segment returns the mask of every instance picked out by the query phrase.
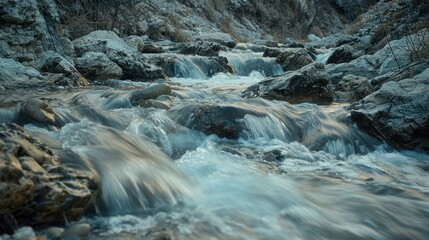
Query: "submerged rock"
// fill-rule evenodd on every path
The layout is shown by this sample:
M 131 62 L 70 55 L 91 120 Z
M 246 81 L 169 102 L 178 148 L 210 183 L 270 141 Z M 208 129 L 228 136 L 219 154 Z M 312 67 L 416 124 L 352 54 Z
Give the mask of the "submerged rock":
M 412 78 L 402 80 L 398 82 L 391 81 L 386 83 L 377 91 L 366 97 L 352 106 L 351 116 L 353 120 L 357 122 L 358 126 L 369 133 L 385 141 L 395 147 L 407 149 L 419 149 L 429 151 L 429 75 L 429 69 L 426 69 L 424 72 Z
M 60 236 L 62 238 L 67 239 L 71 239 L 82 238 L 88 236 L 90 232 L 91 228 L 89 224 L 75 224 L 64 230 Z
M 95 191 L 92 176 L 86 173 L 60 164 L 56 155 L 45 145 L 39 140 L 22 128 L 14 124 L 8 123 L 4 123 L 0 125 L 0 148 L 3 152 L 0 156 L 0 202 L 0 208 L 9 213 L 14 217 L 19 224 L 35 225 L 52 224 L 59 224 L 64 223 L 65 219 L 72 220 L 78 220 L 85 212 L 91 202 L 92 195 Z
M 34 122 L 42 124 L 49 126 L 51 125 L 55 125 L 55 114 L 50 106 L 45 102 L 39 99 L 34 98 L 36 99 L 31 99 L 26 101 L 22 106 L 19 111 L 18 122 L 23 123 Z
M 156 99 L 158 97 L 162 95 L 170 95 L 171 93 L 171 89 L 169 85 L 164 83 L 160 83 L 162 84 L 155 84 L 143 89 L 132 92 L 130 96 L 130 100 L 133 105 L 137 105 L 141 103 L 146 100 L 152 99 Z
M 333 96 L 330 79 L 324 70 L 324 65 L 320 63 L 315 63 L 308 66 L 304 67 L 297 71 L 289 71 L 282 75 L 268 78 L 246 89 L 241 95 L 245 97 L 261 97 L 269 99 L 280 100 L 286 101 L 290 103 L 297 103 L 308 102 L 322 104 L 326 104 L 332 102 Z

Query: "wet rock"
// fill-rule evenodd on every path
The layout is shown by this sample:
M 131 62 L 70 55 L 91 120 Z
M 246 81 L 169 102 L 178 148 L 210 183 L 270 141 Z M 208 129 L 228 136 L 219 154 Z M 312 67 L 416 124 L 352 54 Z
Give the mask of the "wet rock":
M 335 49 L 331 56 L 328 58 L 327 63 L 327 64 L 334 63 L 339 64 L 337 63 L 351 62 L 349 61 L 353 60 L 353 54 L 355 51 L 353 47 L 347 44 L 345 44 Z
M 303 49 L 288 49 L 284 51 L 277 57 L 277 62 L 282 66 L 285 71 L 293 70 L 297 70 L 305 66 L 314 62 L 311 56 Z
M 17 240 L 37 240 L 36 235 L 32 228 L 30 227 L 23 227 L 16 230 L 16 231 L 13 236 L 14 239 Z
M 182 48 L 180 49 L 180 53 L 183 54 L 197 55 L 204 56 L 218 56 L 221 49 L 221 45 L 219 43 L 213 42 L 207 42 L 197 41 L 199 42 L 194 42 L 186 43 L 182 44 Z
M 46 72 L 62 74 L 68 79 L 67 85 L 72 86 L 76 86 L 80 87 L 85 86 L 89 86 L 90 84 L 86 78 L 82 76 L 76 68 L 66 59 L 57 53 L 51 51 L 47 51 L 42 54 L 40 58 L 35 62 L 35 67 L 42 72 Z
M 89 224 L 75 224 L 65 230 L 64 231 L 61 235 L 60 237 L 66 239 L 79 239 L 88 236 L 91 228 Z
M 412 78 L 402 80 L 398 82 L 391 81 L 386 83 L 377 91 L 373 93 L 351 106 L 351 116 L 361 129 L 383 140 L 397 148 L 410 149 L 419 149 L 429 151 L 429 140 L 428 136 L 429 128 L 429 69 L 426 69 L 424 72 Z
M 73 42 L 77 55 L 81 56 L 87 52 L 100 52 L 106 54 L 109 59 L 117 64 L 122 70 L 123 74 L 123 78 L 134 80 L 148 80 L 165 79 L 167 78 L 163 70 L 160 68 L 147 64 L 144 57 L 134 48 L 129 46 L 113 32 L 109 31 L 103 31 L 99 30 L 74 40 Z
M 360 77 L 352 75 L 348 75 L 343 78 L 343 80 L 335 86 L 334 97 L 336 100 L 347 101 L 359 100 L 372 93 L 374 90 L 372 86 L 369 82 L 367 78 L 363 77 Z
M 236 46 L 236 42 L 230 34 L 219 32 L 215 32 L 213 33 L 204 33 L 199 35 L 196 39 L 197 40 L 208 42 L 215 42 L 228 47 L 230 48 L 234 48 Z
M 62 224 L 65 218 L 69 220 L 77 220 L 82 216 L 89 205 L 92 195 L 95 190 L 89 186 L 94 186 L 92 176 L 87 173 L 65 166 L 59 164 L 58 157 L 45 145 L 38 139 L 22 128 L 14 124 L 8 123 L 4 123 L 0 125 L 0 148 L 3 152 L 0 156 L 0 208 L 11 214 L 18 224 L 36 225 L 51 224 Z
M 168 112 L 169 116 L 178 123 L 189 128 L 201 131 L 207 134 L 215 134 L 221 137 L 231 138 L 234 139 L 239 137 L 241 132 L 245 129 L 245 124 L 240 120 L 244 118 L 245 115 L 249 114 L 255 116 L 265 116 L 266 114 L 261 110 L 251 108 L 246 105 L 242 107 L 240 104 L 228 103 L 211 104 L 207 103 L 193 103 L 174 107 Z
M 308 102 L 322 104 L 326 104 L 332 102 L 333 98 L 333 95 L 331 87 L 331 82 L 324 69 L 324 65 L 320 63 L 315 63 L 304 67 L 297 71 L 289 71 L 282 75 L 268 78 L 246 89 L 242 94 L 243 97 L 261 97 L 269 99 L 280 100 L 286 101 L 290 103 L 297 103 Z
M 171 55 L 156 55 L 151 57 L 151 61 L 154 62 L 158 66 L 162 67 L 169 77 L 198 78 L 203 78 L 210 77 L 220 72 L 227 73 L 233 73 L 234 70 L 232 68 L 228 63 L 228 59 L 222 56 L 214 57 L 191 56 Z
M 260 45 L 268 47 L 277 47 L 279 46 L 277 42 L 270 40 L 257 40 L 253 42 L 253 44 L 258 45 Z
M 26 101 L 22 106 L 19 111 L 18 122 L 22 123 L 22 124 L 30 122 L 35 122 L 46 125 L 55 125 L 55 114 L 50 106 L 45 102 L 39 99 L 34 98 L 36 99 L 31 99 Z
M 75 65 L 79 72 L 89 79 L 94 80 L 122 79 L 123 74 L 122 69 L 114 62 L 109 59 L 104 53 L 98 52 L 86 52 L 82 57 L 75 60 Z
M 171 93 L 171 89 L 169 85 L 164 83 L 160 84 L 155 84 L 143 89 L 132 92 L 130 96 L 130 100 L 133 105 L 136 105 L 140 103 L 145 100 L 154 99 L 162 95 L 170 95 Z
M 284 53 L 284 49 L 278 48 L 265 48 L 263 55 L 263 57 L 273 57 L 277 58 L 283 51 Z

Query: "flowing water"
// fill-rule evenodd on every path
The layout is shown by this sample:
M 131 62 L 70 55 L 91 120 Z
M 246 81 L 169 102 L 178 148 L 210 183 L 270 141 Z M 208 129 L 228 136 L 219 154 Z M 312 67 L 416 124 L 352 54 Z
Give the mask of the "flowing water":
M 27 129 L 60 145 L 56 150 L 64 160 L 94 174 L 101 189 L 96 208 L 98 213 L 83 219 L 92 225 L 91 239 L 333 239 L 426 239 L 429 235 L 429 158 L 427 154 L 409 151 L 398 152 L 363 133 L 348 121 L 344 105 L 334 104 L 322 107 L 310 104 L 291 105 L 287 103 L 257 99 L 242 99 L 238 94 L 242 89 L 263 79 L 267 73 L 250 66 L 242 76 L 222 74 L 202 78 L 199 74 L 173 78 L 174 84 L 170 110 L 136 107 L 129 100 L 130 92 L 145 85 L 141 83 L 111 81 L 108 85 L 67 92 L 12 94 L 2 102 L 19 95 L 44 97 L 57 115 L 60 129 L 49 129 L 33 124 L 24 125 Z M 12 121 L 18 112 L 12 104 L 3 104 L 0 113 L 0 121 Z M 239 68 L 241 55 L 232 55 L 228 58 Z

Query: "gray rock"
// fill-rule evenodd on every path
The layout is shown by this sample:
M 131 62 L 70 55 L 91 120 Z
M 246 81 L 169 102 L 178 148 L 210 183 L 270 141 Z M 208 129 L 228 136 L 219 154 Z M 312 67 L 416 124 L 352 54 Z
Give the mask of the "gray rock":
M 139 52 L 143 52 L 145 46 L 144 41 L 141 37 L 133 35 L 129 36 L 128 36 L 123 39 L 127 45 L 133 48 Z
M 234 40 L 232 36 L 226 33 L 219 32 L 216 32 L 212 33 L 202 33 L 195 39 L 198 40 L 209 42 L 215 42 L 231 48 L 234 48 L 236 45 L 237 44 L 235 40 Z
M 114 62 L 109 59 L 104 53 L 98 52 L 86 52 L 82 57 L 75 60 L 75 66 L 78 70 L 83 75 L 87 78 L 93 80 L 121 79 L 123 75 L 122 69 Z
M 20 81 L 24 82 L 29 81 L 33 79 L 44 79 L 44 77 L 36 70 L 34 68 L 25 66 L 18 62 L 12 59 L 8 59 L 0 58 L 0 82 L 9 81 Z
M 199 42 L 194 42 L 186 43 L 182 44 L 180 51 L 181 54 L 199 55 L 202 56 L 218 56 L 220 51 L 221 51 L 221 46 L 219 43 L 213 42 L 207 42 L 197 41 Z
M 35 98 L 36 99 L 30 99 L 23 103 L 19 111 L 18 122 L 22 123 L 22 124 L 30 122 L 34 122 L 42 124 L 49 126 L 50 125 L 55 125 L 55 114 L 50 106 L 45 102 L 39 99 Z
M 304 48 L 304 44 L 298 42 L 293 39 L 289 38 L 286 38 L 283 42 L 284 46 L 291 48 Z
M 422 40 L 418 38 L 421 36 L 422 32 L 417 33 L 397 40 L 392 41 L 381 49 L 371 55 L 364 55 L 355 59 L 348 63 L 344 63 L 335 65 L 327 65 L 327 71 L 331 76 L 333 83 L 337 83 L 346 75 L 351 74 L 359 76 L 367 77 L 370 81 L 379 75 L 383 75 L 390 72 L 407 68 L 413 61 L 409 46 L 410 42 L 416 43 Z M 392 52 L 391 48 L 395 50 Z
M 22 227 L 17 230 L 16 231 L 13 236 L 15 240 L 37 240 L 36 235 L 33 229 L 32 228 L 27 226 L 28 227 Z
M 377 91 L 373 93 L 351 106 L 351 116 L 353 120 L 357 122 L 358 126 L 369 133 L 385 141 L 394 147 L 405 149 L 417 149 L 429 151 L 429 75 L 429 68 L 422 73 L 412 78 L 402 80 L 398 82 L 391 81 L 386 83 Z
M 335 49 L 333 53 L 331 55 L 327 60 L 327 64 L 335 63 L 336 64 L 340 63 L 349 62 L 352 60 L 353 60 L 353 55 L 355 51 L 353 47 L 347 44 L 345 44 Z
M 147 43 L 146 45 L 145 43 L 142 53 L 163 53 L 163 48 L 152 43 Z
M 170 95 L 171 93 L 171 89 L 169 85 L 164 83 L 160 84 L 155 84 L 143 89 L 132 92 L 130 96 L 130 100 L 133 105 L 136 105 L 140 103 L 145 100 L 154 99 L 162 95 Z
M 9 57 L 20 62 L 32 62 L 40 56 L 44 51 L 51 50 L 64 54 L 65 52 L 61 40 L 59 26 L 60 20 L 54 0 L 30 0 L 24 1 L 6 0 L 0 2 L 0 34 L 0 41 L 6 43 L 10 48 L 10 53 Z
M 374 90 L 372 86 L 369 82 L 367 78 L 351 75 L 346 75 L 341 82 L 336 85 L 334 92 L 334 97 L 336 100 L 347 101 L 354 101 L 359 100 L 372 93 Z
M 91 228 L 89 224 L 75 224 L 65 230 L 61 235 L 61 238 L 68 239 L 77 239 L 81 238 L 86 237 L 89 235 L 90 231 Z
M 289 49 L 285 49 L 277 58 L 277 62 L 282 66 L 285 71 L 293 70 L 297 70 L 305 66 L 314 62 L 312 58 L 308 53 L 308 52 L 303 49 L 295 49 L 291 48 Z
M 68 79 L 67 85 L 81 87 L 85 86 L 89 86 L 90 84 L 86 78 L 81 75 L 79 71 L 75 68 L 73 64 L 59 54 L 52 51 L 47 51 L 42 54 L 40 58 L 35 62 L 35 67 L 39 70 L 43 72 L 48 72 L 53 73 L 64 74 L 64 77 Z
M 73 42 L 77 55 L 80 56 L 87 52 L 101 52 L 106 54 L 108 58 L 117 64 L 123 70 L 123 78 L 135 80 L 148 80 L 165 79 L 167 78 L 163 70 L 154 66 L 147 64 L 144 57 L 135 49 L 129 46 L 113 32 L 98 30 L 75 40 Z
M 48 147 L 26 130 L 14 124 L 8 123 L 4 123 L 0 125 L 0 173 L 0 208 L 11 213 L 19 225 L 26 224 L 31 225 L 54 224 L 63 224 L 65 218 L 69 220 L 77 220 L 83 215 L 85 211 L 91 203 L 92 194 L 95 194 L 94 183 L 93 177 L 87 173 L 68 167 L 60 165 L 58 158 Z M 25 164 L 33 160 L 32 167 L 28 164 Z M 39 167 L 35 167 L 35 161 Z
M 356 37 L 351 35 L 338 34 L 334 34 L 323 38 L 318 39 L 314 38 L 311 39 L 314 40 L 309 42 L 305 44 L 303 44 L 307 47 L 313 47 L 320 48 L 324 47 L 328 48 L 337 47 L 341 46 L 345 44 L 351 44 L 360 40 Z
M 332 102 L 333 96 L 330 79 L 324 70 L 324 65 L 320 63 L 314 63 L 295 71 L 289 71 L 282 75 L 268 78 L 246 89 L 242 94 L 243 97 L 261 97 L 270 99 L 286 101 L 293 104 L 297 103 L 308 102 L 322 104 L 326 104 Z
M 56 239 L 61 237 L 61 236 L 64 231 L 64 229 L 59 227 L 51 227 L 46 230 L 46 232 L 47 236 L 52 239 Z

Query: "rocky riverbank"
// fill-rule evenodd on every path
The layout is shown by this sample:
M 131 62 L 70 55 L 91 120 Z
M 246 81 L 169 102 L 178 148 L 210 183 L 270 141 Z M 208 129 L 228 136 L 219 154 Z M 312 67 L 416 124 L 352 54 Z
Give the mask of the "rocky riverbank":
M 292 24 L 299 15 L 296 25 L 282 29 L 267 16 L 280 2 L 262 8 L 256 1 L 221 1 L 231 8 L 223 16 L 219 5 L 209 12 L 197 2 L 176 1 L 160 8 L 158 13 L 153 9 L 132 29 L 123 24 L 121 29 L 99 30 L 91 26 L 81 33 L 64 22 L 64 1 L 42 0 L 20 1 L 8 0 L 0 3 L 0 116 L 0 234 L 6 234 L 1 239 L 33 239 L 37 236 L 29 226 L 36 228 L 38 233 L 54 238 L 83 236 L 89 233 L 90 226 L 84 223 L 68 226 L 84 216 L 116 204 L 115 200 L 103 201 L 108 188 L 100 185 L 108 177 L 100 173 L 121 165 L 101 165 L 90 158 L 107 157 L 106 152 L 121 159 L 123 155 L 105 147 L 96 136 L 84 143 L 98 151 L 98 156 L 79 148 L 79 154 L 68 151 L 62 139 L 50 139 L 43 132 L 74 132 L 64 126 L 87 119 L 107 127 L 103 129 L 89 127 L 89 132 L 95 129 L 101 136 L 121 139 L 127 146 L 116 143 L 118 148 L 134 156 L 127 160 L 131 162 L 138 156 L 144 156 L 151 167 L 151 159 L 165 167 L 164 172 L 157 175 L 160 182 L 152 186 L 125 175 L 120 177 L 138 188 L 123 187 L 137 196 L 143 192 L 146 197 L 143 204 L 138 198 L 118 203 L 118 208 L 153 205 L 157 201 L 178 203 L 185 188 L 175 189 L 175 180 L 182 181 L 182 174 L 165 164 L 173 158 L 184 154 L 186 147 L 164 147 L 180 143 L 155 137 L 158 132 L 144 132 L 152 141 L 163 147 L 162 152 L 145 139 L 138 139 L 143 145 L 134 145 L 133 140 L 119 131 L 128 130 L 133 123 L 119 108 L 163 109 L 168 119 L 159 120 L 170 127 L 164 130 L 177 134 L 189 128 L 198 140 L 202 134 L 213 135 L 230 140 L 261 134 L 248 128 L 259 119 L 279 120 L 288 132 L 276 136 L 285 141 L 296 141 L 312 151 L 324 151 L 336 156 L 368 152 L 378 140 L 371 139 L 365 146 L 362 131 L 398 150 L 429 152 L 429 22 L 428 3 L 416 0 L 377 1 L 372 7 L 356 0 L 363 13 L 352 24 L 353 12 L 347 1 L 324 1 L 319 6 L 313 1 L 297 1 L 281 9 L 296 13 L 280 20 Z M 194 91 L 171 79 L 214 79 L 218 76 L 249 76 L 255 72 L 264 78 L 243 88 L 225 89 L 217 88 Z M 308 103 L 330 106 L 334 103 L 346 103 L 340 117 L 341 124 L 333 124 L 329 116 L 322 113 L 314 105 L 294 106 Z M 86 91 L 102 91 L 117 88 L 121 90 L 104 92 L 100 97 L 107 101 L 98 109 Z M 204 91 L 227 92 L 235 96 L 218 99 Z M 330 148 L 333 140 L 348 144 L 348 150 Z M 279 42 L 263 29 L 271 25 L 276 36 L 280 35 L 286 40 Z M 314 120 L 315 114 L 320 120 L 310 128 L 305 119 Z M 179 30 L 192 37 L 179 40 L 177 36 Z M 199 15 L 191 14 L 189 9 L 206 14 L 204 22 Z M 252 154 L 233 149 L 234 153 L 247 157 Z M 150 167 L 135 173 L 150 175 Z M 32 133 L 30 125 L 43 129 Z M 69 229 L 53 229 L 49 226 L 65 226 Z M 169 13 L 168 8 L 176 8 L 176 14 Z M 354 125 L 360 130 L 350 130 L 347 126 Z M 170 173 L 177 178 L 172 180 L 166 177 Z M 281 158 L 280 152 L 270 157 Z M 73 148 L 74 141 L 65 141 Z M 124 21 L 124 16 L 119 15 L 118 20 Z M 242 39 L 252 39 L 243 44 Z

